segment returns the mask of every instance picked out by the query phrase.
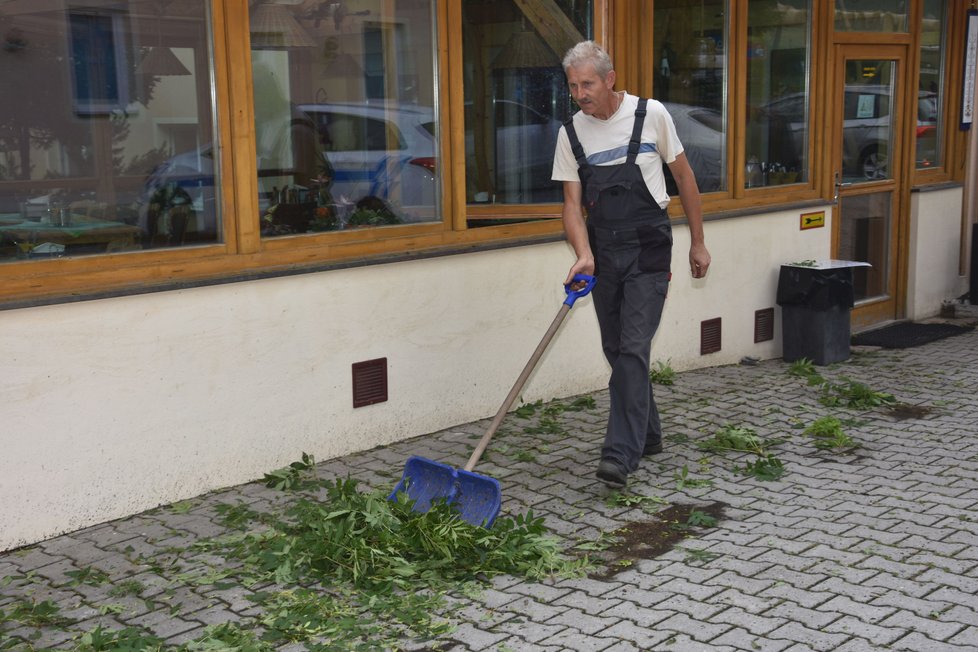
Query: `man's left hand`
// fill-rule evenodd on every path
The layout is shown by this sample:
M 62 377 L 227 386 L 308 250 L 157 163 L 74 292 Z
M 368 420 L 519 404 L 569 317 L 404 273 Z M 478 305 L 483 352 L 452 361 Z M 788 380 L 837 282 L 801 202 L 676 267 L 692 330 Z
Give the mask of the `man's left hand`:
M 701 278 L 705 277 L 710 266 L 711 262 L 711 257 L 704 244 L 695 244 L 690 247 L 689 260 L 691 273 L 693 278 Z

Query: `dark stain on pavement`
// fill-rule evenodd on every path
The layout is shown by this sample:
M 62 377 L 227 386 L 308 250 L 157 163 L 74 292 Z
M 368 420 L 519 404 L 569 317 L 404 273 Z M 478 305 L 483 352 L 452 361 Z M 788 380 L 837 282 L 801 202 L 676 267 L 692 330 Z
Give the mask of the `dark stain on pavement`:
M 935 408 L 931 406 L 921 405 L 914 405 L 902 403 L 896 403 L 888 407 L 889 414 L 899 421 L 910 419 L 920 419 L 928 416 L 934 412 Z
M 604 567 L 590 574 L 590 579 L 610 579 L 620 572 L 629 569 L 634 561 L 644 559 L 654 559 L 671 550 L 681 542 L 698 536 L 710 528 L 706 527 L 689 525 L 690 515 L 695 511 L 704 513 L 719 523 L 724 517 L 727 503 L 717 501 L 710 503 L 698 504 L 675 503 L 653 515 L 652 520 L 632 522 L 610 533 L 615 543 L 595 556 L 596 560 L 604 562 Z

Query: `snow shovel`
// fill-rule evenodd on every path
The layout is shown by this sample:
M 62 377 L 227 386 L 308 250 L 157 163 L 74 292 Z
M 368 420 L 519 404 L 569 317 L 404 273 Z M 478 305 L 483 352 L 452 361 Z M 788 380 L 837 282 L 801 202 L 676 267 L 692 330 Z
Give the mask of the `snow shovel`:
M 499 483 L 496 479 L 472 472 L 475 466 L 567 314 L 577 299 L 588 294 L 597 280 L 592 276 L 579 274 L 574 276 L 572 283 L 564 287 L 567 297 L 554 320 L 503 403 L 463 469 L 456 469 L 448 465 L 418 456 L 412 456 L 407 460 L 402 478 L 389 496 L 389 500 L 396 500 L 399 493 L 406 492 L 409 498 L 414 501 L 413 511 L 427 512 L 434 502 L 443 500 L 457 508 L 462 519 L 473 525 L 491 527 L 500 510 L 501 502 L 501 491 Z M 585 284 L 577 290 L 571 288 Z

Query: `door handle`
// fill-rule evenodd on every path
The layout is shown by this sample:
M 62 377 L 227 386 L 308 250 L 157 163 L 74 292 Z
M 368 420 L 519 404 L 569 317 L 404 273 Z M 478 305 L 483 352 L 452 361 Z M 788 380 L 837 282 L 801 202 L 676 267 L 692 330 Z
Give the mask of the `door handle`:
M 841 175 L 838 171 L 835 175 L 835 194 L 832 201 L 837 201 L 839 196 L 840 189 L 847 188 L 854 184 L 851 182 L 845 182 L 841 181 Z

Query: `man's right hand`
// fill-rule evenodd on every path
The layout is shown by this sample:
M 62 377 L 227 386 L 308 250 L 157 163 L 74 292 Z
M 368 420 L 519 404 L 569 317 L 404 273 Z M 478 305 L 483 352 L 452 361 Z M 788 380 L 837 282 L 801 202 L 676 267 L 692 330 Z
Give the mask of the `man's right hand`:
M 584 287 L 586 283 L 582 281 L 573 282 L 575 274 L 584 274 L 590 276 L 594 276 L 594 258 L 586 259 L 580 259 L 571 267 L 568 275 L 564 282 L 564 285 L 569 285 L 572 291 L 577 291 Z

